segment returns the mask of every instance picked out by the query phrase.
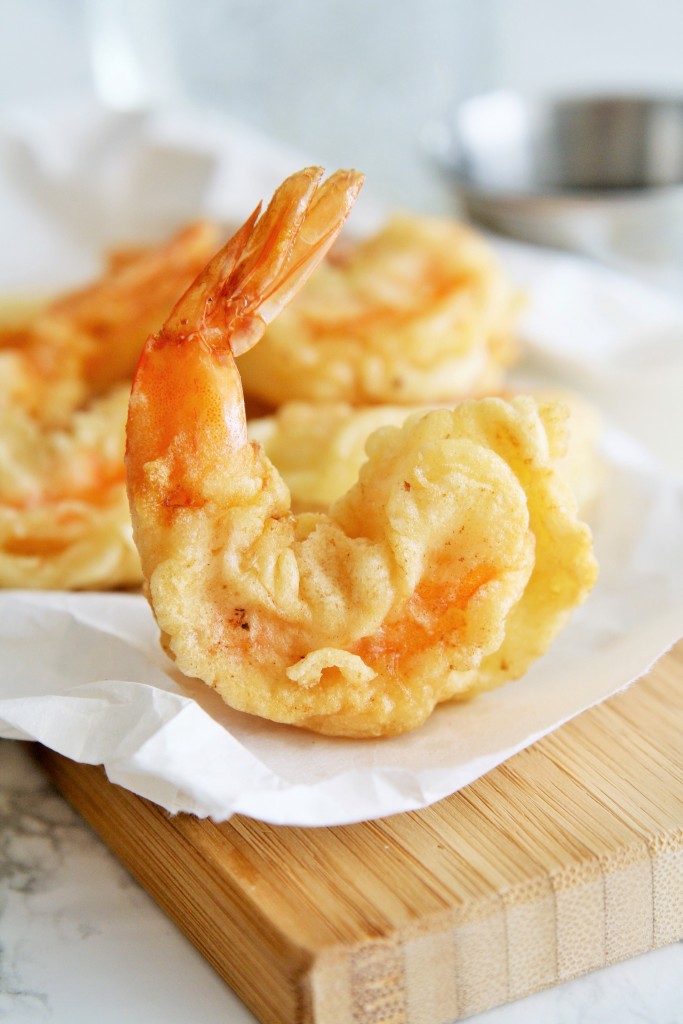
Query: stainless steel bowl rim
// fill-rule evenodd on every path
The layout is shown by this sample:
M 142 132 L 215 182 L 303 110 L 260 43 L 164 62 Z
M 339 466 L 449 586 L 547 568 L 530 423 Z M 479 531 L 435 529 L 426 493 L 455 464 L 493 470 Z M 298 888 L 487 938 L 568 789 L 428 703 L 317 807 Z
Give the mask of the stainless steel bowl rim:
M 504 89 L 469 97 L 456 106 L 451 117 L 428 124 L 422 139 L 426 150 L 458 189 L 466 195 L 504 202 L 545 201 L 576 206 L 596 204 L 621 205 L 648 200 L 677 198 L 683 191 L 683 95 L 648 93 L 583 93 L 535 96 Z M 668 165 L 667 178 L 658 172 L 650 181 L 644 173 L 641 180 L 621 180 L 634 169 L 628 160 L 650 159 L 651 151 L 638 148 L 652 145 L 651 132 L 658 127 L 656 158 L 661 158 L 661 116 L 665 109 L 668 118 L 665 122 Z M 618 146 L 601 152 L 598 165 L 593 150 L 584 148 L 605 137 L 610 128 L 617 132 Z M 572 178 L 572 165 L 588 158 L 606 183 L 590 181 L 590 172 Z M 529 179 L 505 181 L 508 160 L 512 161 L 511 179 L 520 176 L 519 156 L 524 152 L 530 162 L 522 174 Z M 550 153 L 551 165 L 560 176 L 554 181 L 543 161 Z M 573 118 L 570 129 L 579 134 L 566 135 L 566 112 Z M 481 180 L 489 177 L 487 164 L 495 169 L 492 180 Z M 614 176 L 615 160 L 620 174 Z M 641 169 L 652 170 L 648 162 Z M 610 170 L 603 171 L 606 160 Z
M 500 202 L 518 203 L 527 201 L 535 203 L 542 202 L 572 206 L 603 204 L 617 205 L 638 203 L 654 199 L 666 200 L 683 196 L 683 185 L 667 185 L 622 189 L 590 189 L 533 191 L 529 190 L 508 190 L 479 187 L 468 178 L 460 175 L 451 167 L 444 167 L 449 177 L 464 197 L 486 198 Z

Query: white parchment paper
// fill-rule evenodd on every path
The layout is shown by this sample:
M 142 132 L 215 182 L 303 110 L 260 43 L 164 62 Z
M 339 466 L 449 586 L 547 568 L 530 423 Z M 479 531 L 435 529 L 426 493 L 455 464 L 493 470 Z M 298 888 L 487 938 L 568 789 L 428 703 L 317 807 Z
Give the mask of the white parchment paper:
M 456 791 L 572 717 L 632 683 L 683 634 L 683 480 L 677 440 L 683 420 L 683 304 L 573 257 L 502 243 L 501 256 L 531 297 L 524 325 L 530 356 L 521 372 L 537 382 L 575 386 L 591 396 L 624 430 L 608 427 L 601 443 L 606 476 L 591 518 L 601 573 L 596 589 L 546 655 L 522 679 L 463 705 L 440 706 L 424 727 L 404 737 L 374 741 L 331 739 L 252 718 L 227 708 L 205 685 L 182 678 L 160 649 L 152 616 L 142 596 L 127 594 L 77 594 L 4 591 L 0 593 L 0 737 L 36 740 L 80 762 L 103 764 L 111 780 L 168 808 L 222 820 L 237 812 L 279 824 L 328 825 L 347 823 L 422 807 Z M 90 110 L 5 115 L 0 140 L 0 215 L 7 211 L 11 243 L 0 252 L 0 290 L 46 290 L 93 271 L 102 248 L 111 242 L 160 235 L 193 216 L 208 215 L 227 221 L 239 219 L 304 159 L 275 148 L 237 124 L 189 112 L 118 116 Z M 169 186 L 154 196 L 151 182 L 160 176 Z M 370 202 L 359 221 L 377 219 Z

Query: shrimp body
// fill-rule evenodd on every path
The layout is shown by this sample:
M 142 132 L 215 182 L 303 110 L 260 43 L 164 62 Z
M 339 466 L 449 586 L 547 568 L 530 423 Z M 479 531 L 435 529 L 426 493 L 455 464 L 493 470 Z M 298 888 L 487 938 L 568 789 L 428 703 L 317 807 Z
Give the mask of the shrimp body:
M 442 409 L 375 433 L 368 441 L 368 458 L 354 487 L 325 513 L 291 514 L 289 491 L 259 445 L 248 440 L 240 379 L 233 357 L 255 344 L 264 329 L 323 256 L 343 224 L 362 181 L 357 173 L 339 172 L 319 186 L 321 171 L 308 168 L 283 183 L 262 218 L 257 211 L 184 295 L 161 331 L 146 343 L 134 382 L 128 416 L 127 477 L 135 540 L 140 553 L 146 589 L 167 649 L 184 673 L 203 679 L 236 709 L 331 734 L 358 736 L 396 734 L 421 724 L 440 701 L 523 672 L 528 661 L 525 643 L 509 643 L 506 628 L 534 576 L 536 538 L 527 496 L 546 481 L 545 527 L 571 550 L 571 565 L 562 563 L 552 577 L 561 620 L 588 591 L 594 575 L 589 531 L 573 515 L 571 495 L 552 471 L 548 436 L 533 400 L 469 402 L 453 410 Z M 549 637 L 534 638 L 532 658 Z

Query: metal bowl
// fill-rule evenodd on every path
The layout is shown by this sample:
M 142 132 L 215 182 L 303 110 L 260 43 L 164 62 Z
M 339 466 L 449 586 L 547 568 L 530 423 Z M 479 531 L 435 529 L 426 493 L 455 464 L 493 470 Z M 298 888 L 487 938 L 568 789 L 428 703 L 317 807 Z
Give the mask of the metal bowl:
M 458 106 L 449 122 L 433 125 L 425 137 L 430 152 L 454 184 L 466 213 L 481 223 L 520 239 L 578 250 L 612 262 L 621 260 L 655 264 L 683 263 L 683 98 L 618 96 L 535 99 L 508 92 L 495 92 L 471 98 Z

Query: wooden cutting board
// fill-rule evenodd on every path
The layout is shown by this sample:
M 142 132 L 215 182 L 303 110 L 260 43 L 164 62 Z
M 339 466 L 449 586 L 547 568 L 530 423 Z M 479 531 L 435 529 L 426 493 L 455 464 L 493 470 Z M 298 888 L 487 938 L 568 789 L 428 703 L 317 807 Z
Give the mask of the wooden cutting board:
M 683 935 L 683 643 L 629 690 L 581 716 L 457 794 L 425 810 L 354 826 L 317 829 L 275 827 L 239 817 L 220 825 L 182 815 L 174 817 L 108 782 L 99 768 L 75 764 L 47 750 L 39 755 L 59 788 L 262 1021 L 295 1024 L 444 1024 L 672 941 Z

